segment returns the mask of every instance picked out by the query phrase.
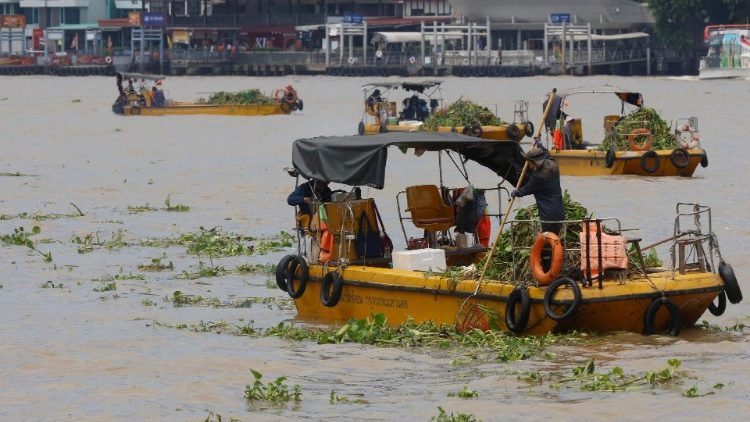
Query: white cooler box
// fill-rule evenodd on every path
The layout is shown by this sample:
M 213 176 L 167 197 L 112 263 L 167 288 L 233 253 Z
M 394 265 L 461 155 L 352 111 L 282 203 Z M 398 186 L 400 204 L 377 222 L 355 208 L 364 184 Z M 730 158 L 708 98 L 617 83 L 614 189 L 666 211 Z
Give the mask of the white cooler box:
M 393 269 L 400 269 L 418 271 L 443 271 L 447 268 L 445 253 L 444 249 L 431 249 L 422 249 L 402 251 L 393 252 L 392 257 Z

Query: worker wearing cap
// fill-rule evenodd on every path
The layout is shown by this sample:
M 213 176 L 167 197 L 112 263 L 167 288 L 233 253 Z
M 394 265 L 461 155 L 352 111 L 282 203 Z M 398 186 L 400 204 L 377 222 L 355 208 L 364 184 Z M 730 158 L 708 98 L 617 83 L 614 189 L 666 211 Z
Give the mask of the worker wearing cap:
M 512 197 L 520 197 L 533 194 L 537 204 L 543 231 L 553 232 L 559 235 L 564 217 L 564 208 L 563 204 L 559 170 L 555 161 L 549 158 L 547 151 L 541 148 L 536 147 L 529 150 L 526 155 L 531 173 L 526 183 L 518 189 L 512 192 Z

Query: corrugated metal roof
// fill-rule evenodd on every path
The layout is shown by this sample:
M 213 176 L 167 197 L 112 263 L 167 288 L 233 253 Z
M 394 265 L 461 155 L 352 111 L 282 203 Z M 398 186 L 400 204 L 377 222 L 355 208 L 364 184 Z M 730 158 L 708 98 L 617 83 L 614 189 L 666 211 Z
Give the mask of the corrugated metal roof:
M 513 22 L 527 26 L 534 23 L 539 24 L 539 29 L 543 29 L 543 24 L 548 21 L 550 13 L 570 13 L 572 24 L 582 24 L 591 23 L 592 28 L 599 28 L 624 29 L 634 26 L 650 25 L 654 23 L 654 18 L 645 4 L 630 0 L 570 0 L 563 2 L 556 0 L 527 0 L 520 2 L 513 0 L 450 0 L 451 5 L 462 12 L 467 19 L 473 21 L 484 21 L 488 15 L 493 23 L 503 24 L 504 29 L 508 23 Z

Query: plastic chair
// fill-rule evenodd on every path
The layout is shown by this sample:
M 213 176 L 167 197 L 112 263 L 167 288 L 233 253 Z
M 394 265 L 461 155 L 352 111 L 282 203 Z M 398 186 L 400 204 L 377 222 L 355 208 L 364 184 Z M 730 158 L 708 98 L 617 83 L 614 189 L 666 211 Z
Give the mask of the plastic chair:
M 419 185 L 406 188 L 407 206 L 407 211 L 411 213 L 412 221 L 415 226 L 429 232 L 435 232 L 446 231 L 455 225 L 455 215 L 454 208 L 445 204 L 436 185 Z

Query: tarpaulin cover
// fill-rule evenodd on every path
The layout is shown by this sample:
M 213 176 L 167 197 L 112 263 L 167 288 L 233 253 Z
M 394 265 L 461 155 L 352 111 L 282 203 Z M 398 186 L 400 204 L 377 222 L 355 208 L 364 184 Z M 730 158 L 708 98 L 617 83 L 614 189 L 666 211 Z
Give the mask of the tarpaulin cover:
M 466 158 L 488 168 L 515 185 L 524 164 L 524 158 L 520 145 L 512 141 L 504 141 L 488 140 L 451 133 L 419 132 L 393 132 L 370 136 L 321 137 L 297 140 L 293 143 L 292 158 L 294 166 L 303 177 L 356 186 L 369 186 L 382 189 L 384 185 L 388 146 L 412 148 L 430 151 L 447 150 L 454 151 L 461 154 Z

